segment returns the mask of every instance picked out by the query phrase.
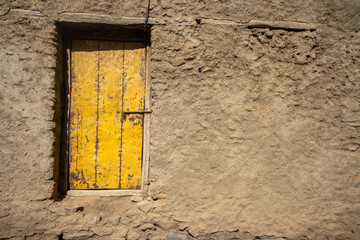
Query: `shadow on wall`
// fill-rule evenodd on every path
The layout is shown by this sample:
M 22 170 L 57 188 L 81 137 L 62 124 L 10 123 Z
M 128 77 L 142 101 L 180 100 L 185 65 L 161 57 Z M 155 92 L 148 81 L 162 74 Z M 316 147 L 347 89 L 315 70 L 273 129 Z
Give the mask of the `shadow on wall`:
M 53 173 L 54 185 L 52 194 L 52 198 L 57 201 L 62 199 L 66 195 L 67 185 L 67 166 L 66 161 L 62 161 L 67 159 L 67 139 L 66 135 L 67 129 L 67 114 L 63 114 L 67 112 L 68 100 L 66 96 L 68 96 L 68 88 L 65 82 L 66 77 L 65 76 L 66 69 L 64 69 L 65 64 L 67 61 L 66 56 L 63 52 L 63 29 L 61 25 L 57 23 L 56 30 L 56 34 L 53 39 L 57 49 L 56 58 L 57 59 L 55 73 L 55 93 L 54 114 L 54 118 L 55 126 L 53 130 L 54 135 L 53 154 L 54 161 L 53 168 Z

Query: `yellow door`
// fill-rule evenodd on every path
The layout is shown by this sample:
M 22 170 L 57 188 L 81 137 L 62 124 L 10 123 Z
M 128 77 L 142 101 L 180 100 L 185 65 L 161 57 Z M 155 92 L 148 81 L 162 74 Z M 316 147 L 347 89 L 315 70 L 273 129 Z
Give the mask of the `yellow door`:
M 71 53 L 71 68 L 70 77 L 71 81 L 70 102 L 69 147 L 70 152 L 69 157 L 69 173 L 70 189 L 139 189 L 141 185 L 143 132 L 143 114 L 124 114 L 123 111 L 144 111 L 145 79 L 145 43 L 139 42 L 124 42 L 89 40 L 72 40 Z

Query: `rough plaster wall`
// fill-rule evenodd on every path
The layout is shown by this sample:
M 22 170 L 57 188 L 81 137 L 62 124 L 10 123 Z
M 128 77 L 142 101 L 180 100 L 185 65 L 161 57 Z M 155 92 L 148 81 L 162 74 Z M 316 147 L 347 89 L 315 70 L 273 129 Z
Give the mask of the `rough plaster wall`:
M 355 56 L 341 60 L 340 55 L 346 54 L 346 49 L 341 50 L 339 45 L 334 53 L 323 42 L 328 36 L 323 31 L 291 33 L 280 30 L 244 30 L 231 27 L 204 26 L 198 28 L 184 29 L 180 35 L 171 26 L 166 34 L 153 39 L 154 49 L 163 48 L 153 53 L 153 73 L 154 107 L 151 172 L 160 178 L 152 185 L 152 193 L 163 192 L 168 194 L 167 200 L 158 208 L 164 214 L 172 209 L 173 218 L 180 221 L 197 223 L 189 225 L 189 231 L 194 235 L 205 234 L 209 229 L 213 231 L 241 229 L 256 235 L 263 234 L 292 237 L 317 233 L 330 233 L 336 235 L 346 231 L 350 239 L 352 230 L 358 231 L 359 213 L 359 171 L 359 139 L 358 122 L 351 122 L 359 116 L 358 81 L 355 76 L 359 74 L 359 69 L 353 63 Z M 195 70 L 202 65 L 204 70 L 200 73 Z M 176 50 L 183 54 L 179 58 Z M 348 36 L 350 42 L 355 37 Z
M 152 31 L 152 102 L 150 170 L 150 198 L 106 197 L 66 198 L 58 202 L 51 199 L 54 184 L 53 167 L 58 150 L 53 148 L 55 132 L 54 115 L 55 103 L 55 74 L 61 70 L 56 63 L 57 35 L 55 24 L 58 14 L 64 12 L 81 12 L 138 17 L 145 16 L 145 4 L 141 1 L 90 1 L 2 1 L 0 22 L 1 133 L 0 238 L 11 239 L 65 239 L 252 239 L 256 237 L 264 239 L 286 238 L 297 239 L 360 239 L 360 180 L 359 165 L 360 137 L 359 64 L 360 50 L 359 1 L 199 1 L 152 1 L 151 16 L 163 19 L 193 20 L 197 18 L 229 19 L 244 23 L 253 19 L 305 21 L 326 24 L 323 28 L 313 32 L 292 32 L 281 30 L 249 29 L 233 26 L 206 25 L 184 26 L 153 26 Z M 24 18 L 6 15 L 10 7 L 40 11 L 49 17 L 43 18 Z

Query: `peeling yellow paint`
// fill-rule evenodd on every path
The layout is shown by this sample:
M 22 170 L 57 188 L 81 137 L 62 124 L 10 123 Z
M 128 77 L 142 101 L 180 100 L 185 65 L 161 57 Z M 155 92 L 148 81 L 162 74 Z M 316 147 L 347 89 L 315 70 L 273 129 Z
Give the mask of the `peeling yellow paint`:
M 70 134 L 70 189 L 135 189 L 140 188 L 141 180 L 143 125 L 143 116 L 139 114 L 131 114 L 124 118 L 123 111 L 142 111 L 144 107 L 145 77 L 145 44 L 109 41 L 81 40 L 72 40 L 71 65 Z
M 141 182 L 142 149 L 143 125 L 143 114 L 131 114 L 124 120 L 123 127 L 123 152 L 121 164 L 121 189 L 132 189 L 140 188 Z M 144 96 L 145 90 L 144 77 L 144 69 L 145 47 L 143 43 L 125 43 L 125 58 L 124 67 L 125 71 L 124 88 L 124 111 L 142 111 L 144 108 Z
M 96 50 L 97 46 L 97 41 L 80 41 L 74 40 L 72 44 L 73 51 L 71 55 L 71 59 L 72 63 L 71 68 L 72 79 L 71 88 L 71 103 L 70 140 L 70 153 L 71 157 L 70 166 L 70 187 L 73 189 L 83 189 L 92 188 L 95 183 L 95 164 L 94 157 L 95 151 L 96 135 L 97 83 L 97 78 L 98 58 Z

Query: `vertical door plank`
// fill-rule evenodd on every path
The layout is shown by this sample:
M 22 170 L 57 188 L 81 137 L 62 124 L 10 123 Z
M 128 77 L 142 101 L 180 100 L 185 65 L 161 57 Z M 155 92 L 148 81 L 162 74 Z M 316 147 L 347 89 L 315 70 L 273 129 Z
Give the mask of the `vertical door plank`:
M 122 99 L 123 64 L 123 49 L 124 43 L 118 42 L 100 41 L 99 52 L 99 117 L 98 140 L 97 181 L 97 185 L 99 189 L 114 189 L 118 188 L 120 175 L 121 133 Z
M 141 185 L 142 148 L 143 132 L 143 115 L 139 114 L 129 114 L 123 122 L 122 156 L 121 163 L 121 189 L 139 189 Z M 129 43 L 125 43 L 124 68 L 125 74 L 124 79 L 123 102 L 123 107 L 124 111 L 144 111 L 145 79 L 145 43 Z
M 96 168 L 95 163 L 96 153 L 95 149 L 96 143 L 97 98 L 98 78 L 98 54 L 97 56 L 98 41 L 80 40 L 72 40 L 71 67 L 71 78 L 70 121 L 70 162 L 69 171 L 70 189 L 86 189 L 93 188 L 96 183 L 95 174 Z

